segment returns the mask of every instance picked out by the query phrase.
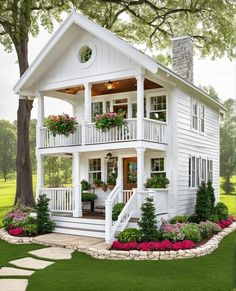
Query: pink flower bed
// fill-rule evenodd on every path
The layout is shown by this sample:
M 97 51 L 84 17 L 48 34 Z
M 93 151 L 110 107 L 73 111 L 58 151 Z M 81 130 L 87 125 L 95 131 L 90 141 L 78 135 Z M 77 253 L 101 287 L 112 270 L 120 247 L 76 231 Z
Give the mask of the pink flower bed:
M 17 236 L 23 233 L 24 232 L 24 228 L 22 227 L 18 227 L 20 228 L 10 228 L 9 233 L 10 235 Z
M 123 243 L 118 241 L 114 241 L 112 245 L 112 248 L 118 250 L 127 250 L 125 251 L 132 250 L 151 251 L 159 251 L 172 250 L 189 249 L 194 248 L 197 246 L 190 240 L 186 240 L 179 242 L 172 243 L 172 242 L 168 240 L 164 240 L 164 241 L 157 242 L 153 241 L 147 242 L 137 243 L 139 242 L 133 242 Z
M 218 224 L 218 226 L 222 229 L 226 228 L 232 224 L 232 223 L 236 221 L 235 217 L 231 216 L 229 216 L 228 219 L 219 221 Z

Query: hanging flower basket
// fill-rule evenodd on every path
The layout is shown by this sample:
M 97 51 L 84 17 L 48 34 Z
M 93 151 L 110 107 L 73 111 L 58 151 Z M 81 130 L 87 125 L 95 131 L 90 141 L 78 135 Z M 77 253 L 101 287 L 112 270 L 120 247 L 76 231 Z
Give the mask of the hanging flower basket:
M 64 114 L 60 115 L 50 115 L 46 120 L 46 126 L 53 135 L 54 137 L 57 135 L 61 135 L 68 136 L 73 133 L 74 133 L 76 125 L 78 124 L 75 117 L 71 117 L 67 114 L 62 113 Z
M 102 131 L 103 132 L 105 132 L 115 127 L 120 127 L 125 126 L 123 127 L 127 128 L 127 124 L 124 118 L 124 112 L 114 113 L 116 112 L 109 112 L 111 113 L 106 113 L 98 115 L 96 115 L 95 124 L 96 128 Z

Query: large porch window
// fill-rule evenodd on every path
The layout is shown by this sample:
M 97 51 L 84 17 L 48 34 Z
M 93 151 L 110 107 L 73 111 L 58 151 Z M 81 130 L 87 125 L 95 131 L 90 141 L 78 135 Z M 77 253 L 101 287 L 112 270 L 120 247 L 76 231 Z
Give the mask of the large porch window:
M 93 182 L 96 178 L 97 179 L 101 180 L 101 160 L 100 158 L 98 159 L 89 159 L 89 180 L 90 184 L 93 184 Z
M 149 112 L 150 119 L 166 122 L 167 118 L 167 102 L 166 95 L 163 95 L 159 96 L 154 96 L 150 98 L 150 114 Z

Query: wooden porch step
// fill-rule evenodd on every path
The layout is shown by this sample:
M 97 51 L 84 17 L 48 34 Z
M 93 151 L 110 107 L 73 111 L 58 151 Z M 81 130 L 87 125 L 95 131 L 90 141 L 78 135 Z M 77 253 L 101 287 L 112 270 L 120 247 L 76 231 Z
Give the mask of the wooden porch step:
M 76 223 L 88 224 L 99 225 L 105 225 L 105 220 L 103 219 L 99 219 L 83 218 L 84 217 L 80 218 L 72 217 L 60 216 L 52 215 L 52 217 L 51 217 L 53 220 L 60 221 Z
M 72 228 L 66 227 L 67 228 L 61 227 L 56 227 L 54 230 L 55 233 L 60 233 L 65 234 L 76 235 L 89 237 L 104 238 L 105 238 L 105 232 L 94 231 L 86 230 Z
M 76 229 L 92 230 L 97 231 L 105 231 L 105 225 L 97 224 L 81 223 L 75 222 L 59 221 L 54 219 L 55 222 L 57 227 L 67 228 Z

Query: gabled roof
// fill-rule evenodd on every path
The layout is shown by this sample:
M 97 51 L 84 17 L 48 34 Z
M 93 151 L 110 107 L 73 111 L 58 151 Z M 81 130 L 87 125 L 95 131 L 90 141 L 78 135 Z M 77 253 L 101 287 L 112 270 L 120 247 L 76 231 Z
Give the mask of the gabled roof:
M 81 27 L 87 31 L 115 48 L 124 54 L 147 70 L 156 75 L 159 69 L 171 76 L 175 79 L 180 81 L 184 84 L 201 94 L 214 103 L 223 109 L 226 109 L 222 105 L 210 97 L 210 96 L 194 85 L 181 77 L 166 67 L 157 62 L 153 59 L 140 51 L 127 42 L 123 40 L 109 30 L 100 26 L 94 22 L 90 20 L 84 16 L 74 11 L 70 14 L 46 44 L 38 55 L 34 60 L 26 71 L 14 86 L 14 92 L 19 93 L 21 88 L 24 86 L 29 79 L 42 63 L 47 56 L 72 25 L 75 24 Z

